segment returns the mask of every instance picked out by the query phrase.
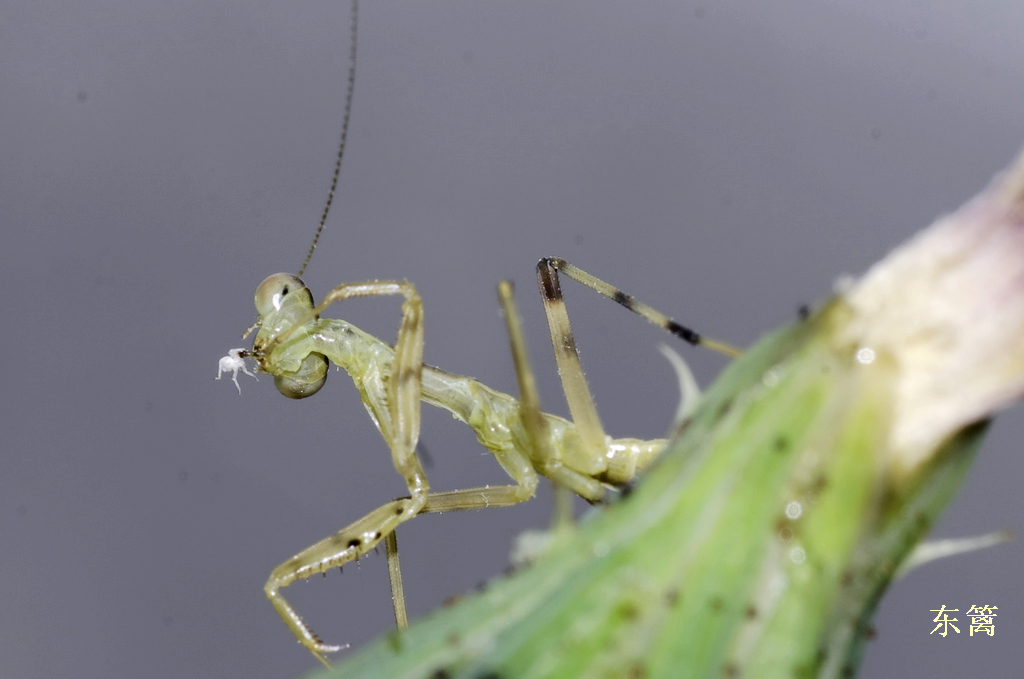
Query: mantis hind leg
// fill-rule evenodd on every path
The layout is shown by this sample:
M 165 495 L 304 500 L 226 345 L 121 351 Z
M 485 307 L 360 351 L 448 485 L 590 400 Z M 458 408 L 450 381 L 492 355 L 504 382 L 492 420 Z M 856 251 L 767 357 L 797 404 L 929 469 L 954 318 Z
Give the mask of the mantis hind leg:
M 527 433 L 532 453 L 532 462 L 539 471 L 556 483 L 556 493 L 561 493 L 563 488 L 592 501 L 599 501 L 604 495 L 604 486 L 594 479 L 564 466 L 558 454 L 558 449 L 552 443 L 547 420 L 540 408 L 540 403 L 533 372 L 530 364 L 518 314 L 514 300 L 512 283 L 503 280 L 498 287 L 499 300 L 503 308 L 520 395 L 520 418 Z M 599 450 L 605 449 L 605 437 L 591 399 L 589 403 L 590 411 L 580 412 L 580 418 L 587 418 L 596 431 L 580 432 L 582 439 L 586 433 L 599 442 Z M 557 505 L 563 512 L 567 503 L 563 501 Z M 589 397 L 589 391 L 584 380 L 581 385 Z M 577 432 L 581 429 L 580 420 L 576 420 Z M 577 416 L 577 411 L 573 411 L 574 420 Z
M 703 346 L 733 357 L 740 355 L 739 350 L 723 342 L 706 337 L 677 323 L 669 317 L 605 282 L 560 259 L 546 258 L 537 263 L 538 279 L 559 374 L 568 405 L 581 442 L 591 455 L 604 455 L 607 448 L 606 437 L 581 365 L 568 315 L 560 287 L 559 272 L 613 300 L 693 345 Z
M 555 509 L 551 530 L 528 530 L 517 537 L 510 556 L 513 564 L 517 566 L 529 563 L 548 550 L 559 537 L 570 532 L 574 524 L 573 493 L 592 501 L 603 499 L 605 487 L 593 478 L 563 466 L 557 446 L 553 445 L 548 421 L 541 411 L 534 375 L 529 360 L 519 317 L 514 300 L 513 285 L 508 280 L 498 284 L 498 294 L 505 318 L 520 395 L 520 419 L 527 434 L 533 461 L 538 470 L 554 481 Z

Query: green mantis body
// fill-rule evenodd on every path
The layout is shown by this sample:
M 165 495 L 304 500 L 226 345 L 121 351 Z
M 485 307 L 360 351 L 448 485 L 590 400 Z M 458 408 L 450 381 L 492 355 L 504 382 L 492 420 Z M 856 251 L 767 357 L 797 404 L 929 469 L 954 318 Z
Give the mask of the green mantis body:
M 391 450 L 393 464 L 406 483 L 410 495 L 385 504 L 330 537 L 300 552 L 273 571 L 264 589 L 267 596 L 292 633 L 325 664 L 325 654 L 342 648 L 319 640 L 279 591 L 293 582 L 358 559 L 384 540 L 388 551 L 397 622 L 404 627 L 405 617 L 394 529 L 417 514 L 513 505 L 533 497 L 540 475 L 593 502 L 603 499 L 607 488 L 627 485 L 663 451 L 666 440 L 613 439 L 604 433 L 580 365 L 558 281 L 559 270 L 690 341 L 735 355 L 739 352 L 715 340 L 703 338 L 612 287 L 559 259 L 545 259 L 537 266 L 553 341 L 573 422 L 541 412 L 509 284 L 498 287 L 505 311 L 522 400 L 494 391 L 476 381 L 423 365 L 423 306 L 415 287 L 406 281 L 376 281 L 338 286 L 315 308 L 311 293 L 297 276 L 276 273 L 260 284 L 255 296 L 259 329 L 251 351 L 234 349 L 221 362 L 221 369 L 244 369 L 243 357 L 252 357 L 261 371 L 273 375 L 278 389 L 286 396 L 299 399 L 316 393 L 325 382 L 330 361 L 350 374 L 369 414 Z M 419 437 L 420 401 L 446 409 L 473 429 L 482 445 L 492 453 L 516 484 L 432 493 L 415 448 Z M 319 317 L 334 302 L 367 295 L 403 295 L 402 321 L 394 347 L 341 320 Z

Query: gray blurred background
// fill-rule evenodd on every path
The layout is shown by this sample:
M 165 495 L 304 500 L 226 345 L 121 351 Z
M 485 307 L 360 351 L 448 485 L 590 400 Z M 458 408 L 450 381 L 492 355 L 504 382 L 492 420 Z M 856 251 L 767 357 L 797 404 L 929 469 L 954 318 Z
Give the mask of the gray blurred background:
M 4 293 L 0 411 L 0 677 L 291 677 L 315 666 L 267 604 L 260 587 L 276 564 L 405 490 L 345 374 L 335 374 L 318 397 L 294 403 L 278 395 L 270 380 L 213 381 L 217 361 L 255 319 L 251 294 L 266 274 L 299 267 L 322 208 L 340 126 L 346 67 L 349 4 L 344 0 L 159 2 L 7 0 L 0 9 L 0 275 Z M 349 146 L 332 220 L 304 280 L 317 294 L 342 281 L 404 277 L 416 283 L 426 303 L 426 361 L 513 393 L 516 387 L 493 285 L 513 277 L 546 408 L 565 413 L 533 275 L 539 256 L 562 256 L 707 333 L 744 346 L 827 294 L 837 274 L 861 272 L 899 242 L 978 191 L 1024 145 L 1024 4 L 1008 0 L 889 2 L 611 2 L 365 2 L 361 9 L 359 68 Z M 883 603 L 863 677 L 1011 676 L 1024 636 L 1020 574 L 1024 547 L 1018 543 L 930 565 L 895 585 Z M 609 434 L 654 437 L 663 434 L 677 403 L 676 382 L 656 346 L 672 338 L 570 282 L 565 289 L 585 366 Z M 552 500 L 546 485 L 537 500 L 512 509 L 420 518 L 399 530 L 410 612 L 419 615 L 504 568 L 513 536 L 548 523 Z M 1022 527 L 1022 411 L 1017 407 L 998 420 L 967 484 L 934 533 L 942 537 Z M 327 641 L 360 644 L 394 625 L 383 556 L 285 591 Z M 422 427 L 436 490 L 505 480 L 465 427 L 429 408 Z M 957 635 L 929 635 L 933 607 L 965 610 L 974 603 L 999 606 L 995 638 Z M 388 299 L 352 302 L 335 312 L 393 341 L 400 304 Z M 683 347 L 704 386 L 724 365 L 718 356 Z

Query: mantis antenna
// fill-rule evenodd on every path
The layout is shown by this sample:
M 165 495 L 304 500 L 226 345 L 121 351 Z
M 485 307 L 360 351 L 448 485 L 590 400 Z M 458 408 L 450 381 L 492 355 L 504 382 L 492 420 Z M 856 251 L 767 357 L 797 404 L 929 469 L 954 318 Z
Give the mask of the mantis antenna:
M 358 0 L 352 0 L 351 5 L 350 36 L 349 65 L 343 121 L 339 145 L 335 165 L 326 203 L 321 216 L 318 227 L 304 261 L 296 274 L 301 277 L 310 261 L 325 225 L 328 214 L 333 202 L 334 195 L 337 185 L 346 142 L 354 91 L 356 69 L 357 49 Z

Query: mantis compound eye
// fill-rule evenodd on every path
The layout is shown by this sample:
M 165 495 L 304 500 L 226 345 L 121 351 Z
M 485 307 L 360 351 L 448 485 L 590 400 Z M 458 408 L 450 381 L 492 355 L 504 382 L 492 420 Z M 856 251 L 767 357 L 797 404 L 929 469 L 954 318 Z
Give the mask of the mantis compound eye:
M 319 391 L 326 382 L 329 365 L 325 355 L 317 353 L 310 353 L 302 362 L 299 369 L 294 372 L 276 375 L 274 379 L 276 387 L 280 393 L 289 398 L 298 399 L 304 398 L 312 395 Z
M 281 309 L 284 298 L 291 293 L 301 290 L 306 290 L 309 307 L 312 308 L 312 297 L 302 280 L 292 274 L 282 273 L 277 273 L 266 278 L 258 287 L 255 294 L 255 306 L 261 319 Z

